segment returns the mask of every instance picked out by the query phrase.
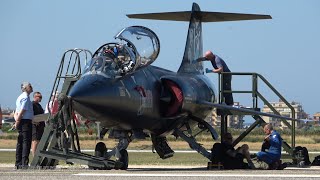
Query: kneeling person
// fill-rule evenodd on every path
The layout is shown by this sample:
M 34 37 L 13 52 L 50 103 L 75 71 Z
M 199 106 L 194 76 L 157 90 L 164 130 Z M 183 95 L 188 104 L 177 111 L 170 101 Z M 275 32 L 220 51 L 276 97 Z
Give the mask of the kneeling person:
M 279 133 L 274 130 L 272 125 L 270 124 L 266 124 L 264 127 L 264 132 L 267 136 L 265 137 L 263 145 L 268 143 L 268 147 L 262 147 L 261 151 L 257 153 L 257 157 L 260 161 L 264 161 L 265 162 L 269 165 L 269 169 L 283 169 L 279 166 L 281 166 L 281 160 L 280 162 L 281 154 L 282 139 Z M 268 151 L 265 150 L 268 149 Z

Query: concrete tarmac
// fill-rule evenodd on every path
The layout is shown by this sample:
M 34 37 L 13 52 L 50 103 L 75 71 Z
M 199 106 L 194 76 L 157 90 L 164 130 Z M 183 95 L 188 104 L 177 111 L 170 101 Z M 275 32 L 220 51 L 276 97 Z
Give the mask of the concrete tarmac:
M 284 170 L 207 170 L 206 167 L 198 167 L 166 166 L 129 166 L 128 170 L 91 170 L 84 166 L 77 165 L 73 166 L 58 166 L 54 169 L 38 170 L 40 169 L 16 170 L 14 169 L 12 164 L 0 164 L 0 179 L 3 180 L 55 180 L 59 179 L 70 180 L 80 179 L 87 180 L 98 180 L 102 179 L 106 180 L 110 179 L 115 180 L 122 179 L 139 180 L 143 179 L 162 180 L 191 180 L 195 179 L 208 180 L 217 179 L 222 180 L 226 179 L 237 180 L 251 180 L 256 179 L 263 180 L 272 178 L 272 180 L 283 179 L 320 179 L 320 167 L 298 168 L 287 168 Z

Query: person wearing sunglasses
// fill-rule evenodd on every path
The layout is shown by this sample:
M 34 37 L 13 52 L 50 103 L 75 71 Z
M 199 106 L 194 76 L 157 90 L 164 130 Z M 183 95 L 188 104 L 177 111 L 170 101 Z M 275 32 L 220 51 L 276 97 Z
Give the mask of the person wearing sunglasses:
M 46 122 L 42 121 L 40 122 L 33 122 L 32 125 L 32 144 L 31 149 L 32 147 L 32 152 L 33 156 L 34 156 L 38 145 L 44 131 L 45 123 Z M 34 115 L 42 114 L 44 113 L 44 109 L 42 107 L 40 103 L 42 99 L 42 96 L 40 92 L 34 92 L 33 99 L 33 107 Z
M 255 169 L 255 166 L 252 161 L 250 157 L 249 146 L 246 144 L 244 144 L 236 149 L 233 146 L 233 137 L 231 133 L 228 133 L 224 134 L 223 142 L 221 143 L 223 148 L 223 152 L 225 152 L 224 158 L 222 158 L 223 160 L 223 165 L 225 169 L 245 169 L 249 168 L 251 169 Z M 244 163 L 243 160 L 246 159 L 248 163 L 249 164 Z

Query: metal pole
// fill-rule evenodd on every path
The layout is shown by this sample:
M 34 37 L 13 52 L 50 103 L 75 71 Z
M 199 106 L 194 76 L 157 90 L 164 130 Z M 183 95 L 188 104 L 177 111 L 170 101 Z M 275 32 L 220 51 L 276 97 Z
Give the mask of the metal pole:
M 97 137 L 99 140 L 100 136 L 100 123 L 102 123 L 98 121 L 94 123 L 98 124 L 97 125 Z

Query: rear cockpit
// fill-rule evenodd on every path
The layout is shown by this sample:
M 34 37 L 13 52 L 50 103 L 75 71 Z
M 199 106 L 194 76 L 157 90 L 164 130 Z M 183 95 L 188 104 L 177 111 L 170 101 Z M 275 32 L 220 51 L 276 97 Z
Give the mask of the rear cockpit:
M 131 73 L 138 69 L 149 65 L 154 62 L 158 55 L 160 50 L 160 45 L 159 40 L 155 33 L 149 29 L 141 26 L 133 26 L 122 29 L 114 38 L 120 40 L 120 42 L 107 43 L 98 48 L 98 50 L 94 53 L 90 62 L 86 66 L 84 70 L 84 74 L 100 74 L 108 78 L 112 78 L 121 77 Z

